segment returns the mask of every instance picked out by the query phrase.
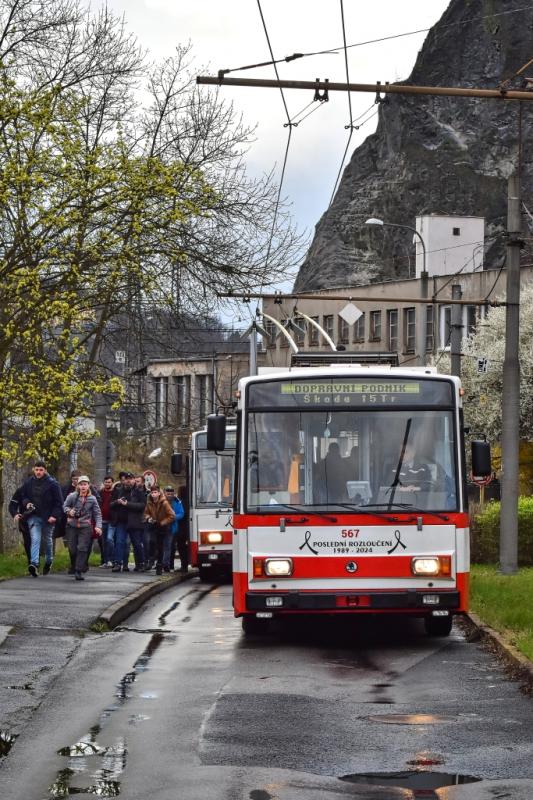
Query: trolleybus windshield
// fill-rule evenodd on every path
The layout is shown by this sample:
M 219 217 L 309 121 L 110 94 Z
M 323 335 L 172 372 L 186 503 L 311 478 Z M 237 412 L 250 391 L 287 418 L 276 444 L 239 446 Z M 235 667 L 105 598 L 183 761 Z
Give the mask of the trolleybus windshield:
M 202 433 L 197 436 L 196 443 L 196 503 L 197 507 L 218 505 L 231 506 L 233 499 L 233 487 L 235 444 L 236 435 L 234 431 L 228 431 L 226 438 L 226 449 L 218 454 L 206 449 L 207 441 L 206 433 Z
M 343 504 L 373 508 L 401 507 L 437 511 L 458 510 L 455 419 L 452 386 L 448 381 L 395 381 L 329 380 L 325 381 L 274 381 L 250 385 L 246 438 L 246 507 L 251 512 L 276 513 L 276 505 L 289 504 L 299 510 L 330 509 L 340 510 Z

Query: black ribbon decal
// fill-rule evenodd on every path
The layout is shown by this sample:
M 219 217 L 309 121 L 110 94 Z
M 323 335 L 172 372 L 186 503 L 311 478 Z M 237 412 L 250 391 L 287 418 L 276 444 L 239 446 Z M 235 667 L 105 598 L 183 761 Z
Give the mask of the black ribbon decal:
M 303 550 L 306 546 L 313 554 L 317 555 L 318 551 L 313 548 L 310 544 L 311 535 L 311 531 L 306 531 L 305 534 L 305 539 L 304 544 L 300 545 L 299 550 Z
M 401 546 L 404 550 L 406 549 L 406 545 L 401 541 L 401 534 L 399 530 L 395 530 L 394 535 L 396 540 L 396 544 L 391 549 L 387 551 L 389 553 L 387 554 L 391 554 L 398 548 L 396 547 Z

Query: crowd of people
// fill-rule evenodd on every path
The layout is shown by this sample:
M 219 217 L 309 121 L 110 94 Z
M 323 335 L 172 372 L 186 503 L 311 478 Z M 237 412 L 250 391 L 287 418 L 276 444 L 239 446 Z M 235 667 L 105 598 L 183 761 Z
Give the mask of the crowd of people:
M 133 549 L 134 565 L 133 570 L 137 572 L 155 569 L 157 575 L 173 570 L 177 551 L 182 572 L 188 572 L 188 521 L 185 512 L 186 498 L 183 490 L 177 495 L 173 486 L 167 486 L 163 489 L 156 485 L 146 487 L 143 475 L 123 471 L 116 482 L 112 475 L 107 475 L 100 487 L 93 486 L 89 478 L 78 470 L 72 470 L 68 485 L 62 486 L 48 473 L 44 461 L 36 461 L 31 474 L 15 492 L 9 504 L 9 512 L 18 525 L 21 532 L 28 561 L 28 573 L 34 577 L 39 575 L 41 552 L 44 556 L 42 575 L 50 574 L 55 550 L 55 540 L 62 537 L 69 551 L 70 563 L 69 573 L 81 582 L 88 569 L 90 555 L 95 544 L 99 547 L 101 567 L 108 568 L 114 573 L 129 572 L 130 553 Z

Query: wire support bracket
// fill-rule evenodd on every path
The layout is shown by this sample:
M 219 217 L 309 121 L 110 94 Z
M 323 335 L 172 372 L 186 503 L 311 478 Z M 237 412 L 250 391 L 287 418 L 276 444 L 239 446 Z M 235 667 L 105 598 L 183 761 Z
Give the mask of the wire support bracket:
M 376 81 L 377 90 L 375 98 L 375 104 L 389 104 L 389 98 L 386 93 L 383 97 L 381 94 L 381 81 Z M 389 87 L 389 81 L 385 81 L 385 87 Z
M 329 90 L 327 85 L 321 93 L 319 88 L 320 84 L 320 79 L 316 77 L 316 85 L 314 93 L 314 101 L 325 102 L 329 102 Z M 325 84 L 329 84 L 329 79 L 326 78 L 324 81 Z

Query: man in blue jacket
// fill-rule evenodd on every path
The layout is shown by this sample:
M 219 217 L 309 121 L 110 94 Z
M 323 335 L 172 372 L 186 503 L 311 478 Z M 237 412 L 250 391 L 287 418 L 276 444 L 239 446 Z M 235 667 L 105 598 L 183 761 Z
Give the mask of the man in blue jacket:
M 174 487 L 170 486 L 165 486 L 165 496 L 175 514 L 175 519 L 171 525 L 170 532 L 173 538 L 170 541 L 170 551 L 168 559 L 164 562 L 170 564 L 169 569 L 173 569 L 175 553 L 177 547 L 180 559 L 180 572 L 188 572 L 188 548 L 187 537 L 183 530 L 181 522 L 184 518 L 185 512 L 183 505 L 180 499 L 176 497 Z
M 45 546 L 45 560 L 43 574 L 47 575 L 50 571 L 53 559 L 53 531 L 55 523 L 62 516 L 62 496 L 59 484 L 47 472 L 45 463 L 41 461 L 36 461 L 33 467 L 33 474 L 23 483 L 21 491 L 22 498 L 21 505 L 25 512 L 30 512 L 26 519 L 31 541 L 30 563 L 27 570 L 33 577 L 37 577 L 39 573 L 39 560 L 41 540 L 44 536 Z

